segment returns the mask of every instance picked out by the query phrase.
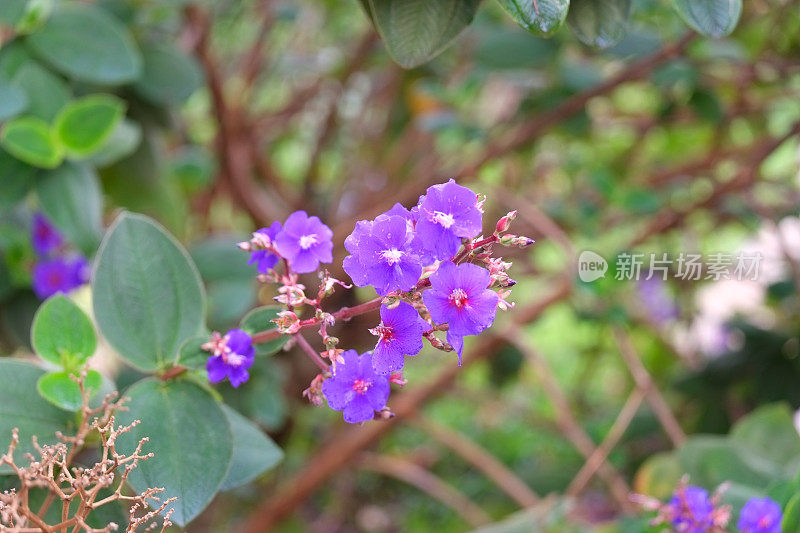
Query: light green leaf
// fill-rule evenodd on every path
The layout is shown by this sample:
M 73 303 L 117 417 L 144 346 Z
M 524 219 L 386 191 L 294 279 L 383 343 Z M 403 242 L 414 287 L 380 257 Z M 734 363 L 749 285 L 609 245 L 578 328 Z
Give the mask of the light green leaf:
M 143 46 L 142 53 L 144 63 L 142 75 L 134 85 L 135 91 L 148 100 L 158 105 L 175 105 L 183 103 L 202 83 L 203 79 L 202 70 L 193 57 L 170 45 L 163 44 Z
M 84 3 L 61 4 L 41 29 L 29 36 L 28 43 L 33 51 L 66 75 L 76 80 L 109 85 L 120 84 L 132 81 L 139 77 L 142 67 L 142 58 L 128 30 L 119 22 L 100 8 Z
M 786 404 L 777 403 L 761 406 L 737 422 L 730 432 L 731 440 L 741 445 L 752 453 L 781 465 L 787 465 L 794 460 L 800 457 L 800 436 L 795 428 L 793 420 L 793 414 Z
M 133 451 L 141 438 L 149 437 L 144 452 L 154 452 L 154 457 L 140 463 L 131 473 L 128 480 L 134 490 L 140 492 L 150 487 L 164 487 L 163 498 L 178 497 L 173 505 L 175 511 L 171 519 L 182 527 L 200 513 L 213 498 L 227 475 L 233 451 L 233 440 L 228 420 L 219 403 L 212 398 L 208 391 L 186 380 L 163 382 L 153 379 L 146 379 L 136 384 L 126 391 L 125 396 L 130 398 L 127 411 L 118 414 L 119 424 L 129 424 L 136 420 L 142 421 L 134 429 L 118 438 L 118 447 L 124 454 Z
M 108 166 L 134 153 L 141 142 L 142 138 L 142 130 L 138 123 L 132 121 L 124 118 L 116 127 L 110 136 L 101 148 L 95 153 L 89 157 L 87 161 L 94 166 L 101 168 Z
M 125 105 L 123 101 L 114 96 L 106 94 L 95 94 L 71 102 L 61 109 L 55 120 L 54 127 L 55 134 L 69 155 L 79 158 L 84 158 L 98 151 L 110 137 L 124 115 Z
M 266 435 L 256 426 L 239 413 L 227 405 L 222 404 L 223 410 L 228 419 L 232 433 L 233 441 L 233 452 L 231 464 L 226 477 L 219 490 L 229 490 L 248 483 L 276 465 L 283 459 L 283 451 Z
M 252 335 L 258 332 L 273 330 L 277 329 L 276 324 L 270 321 L 277 317 L 282 308 L 278 306 L 264 306 L 252 310 L 243 318 L 240 324 L 240 328 Z M 255 344 L 258 355 L 270 355 L 280 350 L 289 339 L 289 335 L 282 335 L 268 342 Z
M 777 464 L 749 453 L 747 449 L 724 437 L 707 435 L 698 435 L 690 438 L 678 452 L 678 458 L 684 470 L 690 477 L 693 483 L 705 487 L 715 487 L 726 481 L 734 482 L 760 489 L 765 489 L 769 484 L 780 476 L 781 470 Z
M 65 296 L 58 294 L 46 300 L 36 312 L 31 331 L 31 338 L 34 349 L 39 356 L 50 362 L 61 366 L 73 372 L 95 352 L 97 343 L 95 331 L 90 320 L 78 306 Z
M 57 441 L 56 433 L 60 431 L 64 433 L 68 433 L 71 415 L 45 401 L 36 391 L 37 381 L 45 371 L 31 364 L 8 358 L 0 358 L 0 422 L 0 450 L 6 450 L 11 440 L 12 430 L 15 428 L 19 429 L 19 444 L 15 453 L 15 458 L 22 459 L 25 453 L 35 453 L 31 438 L 37 436 L 39 444 L 51 444 Z M 0 473 L 8 473 L 9 469 L 4 464 L 0 469 Z
M 392 58 L 404 68 L 412 68 L 427 62 L 449 46 L 454 39 L 472 22 L 481 0 L 369 0 L 370 15 Z
M 80 410 L 83 404 L 79 385 L 68 372 L 50 372 L 40 377 L 37 383 L 37 390 L 43 398 L 57 407 L 65 410 L 74 412 Z M 86 375 L 84 386 L 91 397 L 95 396 L 102 386 L 103 378 L 97 371 L 89 370 Z
M 42 172 L 36 186 L 41 208 L 48 217 L 64 234 L 69 242 L 80 249 L 88 256 L 92 256 L 97 248 L 102 234 L 102 195 L 97 175 L 92 168 L 81 164 L 69 162 L 56 169 Z
M 0 24 L 13 27 L 24 14 L 27 0 L 3 0 L 0 4 Z
M 717 38 L 730 34 L 735 28 L 742 13 L 742 0 L 673 0 L 673 5 L 684 20 L 693 28 L 704 35 Z
M 0 79 L 0 120 L 5 120 L 13 117 L 23 112 L 28 106 L 28 98 L 24 91 L 20 88 L 4 80 Z
M 564 23 L 569 9 L 570 0 L 497 0 L 500 4 L 512 17 L 519 25 L 530 32 L 547 36 L 552 34 Z
M 28 100 L 27 114 L 35 116 L 49 122 L 56 116 L 58 112 L 69 100 L 70 92 L 63 80 L 32 60 L 25 60 L 15 71 L 12 84 L 23 90 Z
M 0 137 L 0 145 L 13 156 L 28 164 L 42 168 L 55 168 L 61 163 L 64 157 L 63 151 L 54 138 L 48 124 L 39 118 L 31 116 L 26 116 L 10 120 L 3 128 Z
M 125 213 L 118 218 L 105 237 L 98 253 L 93 278 L 93 304 L 99 327 L 105 338 L 128 362 L 144 370 L 152 371 L 172 363 L 185 339 L 201 334 L 204 328 L 205 296 L 198 272 L 187 253 L 171 235 L 149 218 L 137 214 Z
M 608 48 L 619 42 L 626 34 L 632 8 L 632 0 L 572 0 L 568 16 L 568 21 L 574 33 L 584 44 L 600 48 Z

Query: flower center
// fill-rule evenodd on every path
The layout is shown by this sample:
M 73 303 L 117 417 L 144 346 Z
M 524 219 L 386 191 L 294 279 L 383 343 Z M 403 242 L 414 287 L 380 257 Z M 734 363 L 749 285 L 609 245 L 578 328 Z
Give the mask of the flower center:
M 235 353 L 231 352 L 229 353 L 223 353 L 223 359 L 226 364 L 236 367 L 244 363 L 246 358 L 242 355 Z
M 395 336 L 394 333 L 394 328 L 381 324 L 375 328 L 375 332 L 379 337 L 381 342 L 387 342 L 393 340 Z
M 454 305 L 459 308 L 468 305 L 468 295 L 462 288 L 458 288 L 453 290 L 449 296 L 449 301 Z
M 393 248 L 388 250 L 384 250 L 381 254 L 384 259 L 386 260 L 389 265 L 393 265 L 398 263 L 405 253 L 405 252 L 395 249 L 397 248 Z
M 437 223 L 442 226 L 446 229 L 450 228 L 455 222 L 453 215 L 449 213 L 445 213 L 440 211 L 434 211 L 433 218 L 433 222 Z
M 62 274 L 59 272 L 51 272 L 48 276 L 48 282 L 49 282 L 51 286 L 60 286 L 62 283 Z
M 302 249 L 305 250 L 309 249 L 313 245 L 317 244 L 318 240 L 317 234 L 310 234 L 308 235 L 304 235 L 300 237 L 299 244 Z
M 365 394 L 372 384 L 362 379 L 358 379 L 353 382 L 352 388 L 356 393 L 361 395 Z
M 758 525 L 759 528 L 766 528 L 772 525 L 772 520 L 770 516 L 769 515 L 765 515 L 759 520 Z

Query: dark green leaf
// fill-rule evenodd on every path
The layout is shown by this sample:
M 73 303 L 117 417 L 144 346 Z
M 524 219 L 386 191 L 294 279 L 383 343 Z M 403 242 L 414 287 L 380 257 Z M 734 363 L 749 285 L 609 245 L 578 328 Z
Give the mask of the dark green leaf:
M 98 151 L 109 139 L 124 115 L 125 105 L 123 101 L 114 96 L 106 94 L 95 94 L 71 102 L 62 108 L 55 120 L 54 129 L 56 135 L 68 154 L 74 157 L 83 158 L 87 157 Z
M 28 41 L 33 51 L 53 65 L 57 69 L 76 80 L 104 84 L 120 84 L 135 80 L 141 74 L 142 62 L 140 54 L 128 30 L 115 19 L 101 9 L 85 3 L 60 5 L 42 28 L 30 36 Z
M 89 157 L 88 162 L 97 167 L 104 167 L 112 164 L 134 153 L 141 142 L 142 136 L 142 130 L 138 123 L 125 119 L 123 119 L 113 131 L 111 135 L 102 147 L 95 153 Z
M 693 28 L 704 35 L 717 38 L 730 34 L 735 28 L 742 13 L 742 0 L 673 0 L 674 7 L 685 21 Z
M 42 397 L 59 408 L 69 411 L 78 411 L 83 404 L 79 385 L 68 372 L 50 372 L 40 377 L 37 383 L 37 390 Z M 93 370 L 88 370 L 84 384 L 91 397 L 94 397 L 101 388 L 103 379 L 99 373 Z
M 0 76 L 12 80 L 23 65 L 35 63 L 31 57 L 21 39 L 18 38 L 5 43 L 0 48 Z
M 569 9 L 570 1 L 566 0 L 498 0 L 501 5 L 514 19 L 518 24 L 527 30 L 542 35 L 550 35 L 562 25 L 566 18 Z
M 160 105 L 175 105 L 184 102 L 202 83 L 203 78 L 201 69 L 193 57 L 186 54 L 173 46 L 163 45 L 149 45 L 142 48 L 142 54 L 144 62 L 143 71 L 141 76 L 134 85 L 134 89 L 142 96 L 153 103 Z
M 159 225 L 145 216 L 125 213 L 118 218 L 105 237 L 98 253 L 93 278 L 93 305 L 100 330 L 109 343 L 130 363 L 144 370 L 155 370 L 174 361 L 184 340 L 203 331 L 205 297 L 199 275 L 192 261 L 181 245 Z
M 19 444 L 14 456 L 20 460 L 25 453 L 35 453 L 31 438 L 36 435 L 40 444 L 49 444 L 57 441 L 55 434 L 59 431 L 67 433 L 70 414 L 52 405 L 39 396 L 36 390 L 36 383 L 44 371 L 31 364 L 7 358 L 0 358 L 0 421 L 0 450 L 6 450 L 11 440 L 11 433 L 14 428 L 19 429 Z M 10 470 L 2 465 L 0 472 L 6 473 Z
M 58 294 L 45 301 L 35 315 L 31 333 L 32 344 L 37 354 L 44 359 L 68 370 L 75 370 L 95 352 L 97 344 L 96 336 L 92 323 L 83 311 L 74 303 L 65 296 Z
M 150 487 L 162 487 L 166 490 L 160 496 L 164 498 L 177 497 L 172 518 L 179 525 L 184 526 L 205 508 L 219 489 L 228 472 L 233 450 L 233 440 L 228 420 L 219 403 L 205 390 L 193 383 L 183 380 L 164 382 L 154 379 L 146 379 L 134 385 L 125 394 L 130 400 L 127 411 L 118 414 L 119 424 L 131 424 L 135 419 L 142 422 L 132 430 L 119 437 L 118 446 L 122 453 L 131 453 L 141 438 L 149 437 L 144 452 L 154 452 L 154 457 L 140 463 L 130 474 L 129 481 L 135 491 L 140 492 Z
M 31 116 L 25 116 L 10 121 L 4 126 L 0 140 L 0 145 L 13 156 L 28 164 L 42 168 L 54 168 L 60 164 L 64 157 L 63 151 L 54 138 L 48 124 L 39 118 Z
M 369 8 L 377 29 L 393 59 L 404 68 L 416 67 L 428 61 L 445 49 L 472 21 L 481 0 L 369 0 Z
M 732 429 L 730 435 L 731 440 L 741 445 L 752 453 L 781 465 L 787 465 L 794 460 L 800 458 L 800 436 L 795 428 L 793 420 L 793 414 L 786 404 L 771 404 L 760 407 L 739 421 Z
M 93 255 L 100 241 L 102 230 L 102 195 L 97 176 L 92 168 L 81 164 L 69 162 L 56 169 L 43 172 L 37 182 L 36 189 L 42 209 L 51 221 L 63 232 L 70 243 L 79 248 L 88 256 Z
M 632 0 L 572 0 L 568 16 L 568 21 L 575 34 L 583 43 L 600 48 L 607 48 L 619 42 L 625 36 L 632 9 Z
M 211 354 L 203 349 L 202 345 L 209 341 L 209 335 L 191 337 L 184 342 L 179 351 L 179 356 L 176 364 L 195 369 L 204 368 L 207 360 Z
M 226 403 L 256 422 L 260 425 L 269 429 L 276 429 L 281 427 L 286 417 L 287 406 L 283 391 L 283 385 L 285 381 L 285 372 L 275 359 L 264 357 L 257 357 L 253 365 L 249 370 L 250 374 L 250 379 L 246 385 L 237 389 L 225 383 L 219 385 L 219 389 Z
M 280 462 L 283 457 L 283 452 L 274 442 L 257 427 L 231 407 L 223 404 L 223 410 L 228 419 L 233 437 L 233 452 L 231 464 L 226 477 L 219 490 L 230 490 L 253 480 Z
M 679 450 L 678 457 L 684 469 L 690 476 L 693 483 L 705 487 L 715 487 L 726 481 L 739 483 L 761 489 L 765 488 L 780 475 L 780 467 L 776 464 L 749 453 L 747 449 L 723 437 L 711 436 L 694 436 Z
M 3 0 L 0 4 L 0 22 L 3 25 L 13 27 L 18 22 L 25 12 L 27 0 Z
M 28 101 L 27 114 L 35 116 L 49 122 L 56 116 L 59 111 L 68 101 L 71 95 L 63 80 L 33 61 L 29 60 L 20 65 L 11 82 L 25 91 Z
M 34 184 L 35 168 L 22 162 L 8 154 L 5 150 L 0 150 L 0 210 L 13 206 L 27 194 Z
M 239 327 L 252 335 L 258 332 L 273 330 L 277 328 L 276 324 L 272 322 L 278 315 L 282 308 L 278 306 L 264 306 L 251 310 L 242 320 Z M 259 355 L 269 355 L 278 351 L 289 339 L 289 335 L 281 335 L 275 339 L 264 343 L 259 343 L 255 345 Z
M 5 120 L 21 113 L 28 107 L 28 100 L 27 96 L 23 90 L 17 86 L 12 84 L 7 81 L 0 79 L 0 120 Z

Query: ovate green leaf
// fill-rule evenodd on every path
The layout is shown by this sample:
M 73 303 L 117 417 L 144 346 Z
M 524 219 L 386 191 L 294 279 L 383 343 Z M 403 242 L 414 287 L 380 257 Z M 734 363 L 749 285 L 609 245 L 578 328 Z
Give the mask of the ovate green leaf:
M 75 369 L 93 354 L 97 345 L 95 332 L 92 323 L 83 311 L 74 303 L 64 295 L 58 294 L 45 301 L 38 310 L 34 318 L 31 334 L 32 345 L 39 356 L 50 362 L 68 369 Z
M 550 35 L 562 25 L 566 18 L 569 9 L 570 1 L 566 0 L 515 0 L 498 0 L 501 5 L 520 26 L 531 32 L 543 35 Z
M 123 101 L 114 96 L 106 94 L 96 94 L 79 99 L 69 103 L 60 111 L 55 120 L 54 130 L 57 137 L 69 155 L 80 158 L 84 158 L 98 151 L 110 137 L 124 115 L 125 105 Z
M 14 119 L 5 124 L 0 135 L 0 145 L 13 156 L 22 161 L 31 165 L 42 168 L 54 168 L 60 164 L 64 157 L 63 151 L 53 136 L 48 124 L 41 119 L 31 116 Z
M 568 21 L 576 36 L 585 44 L 600 48 L 608 48 L 619 42 L 626 33 L 632 9 L 632 0 L 572 0 L 568 16 Z

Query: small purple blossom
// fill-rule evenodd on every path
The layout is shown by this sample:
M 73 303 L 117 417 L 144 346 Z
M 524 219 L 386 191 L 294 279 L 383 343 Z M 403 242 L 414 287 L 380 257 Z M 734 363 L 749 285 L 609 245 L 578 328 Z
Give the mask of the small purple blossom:
M 267 249 L 260 248 L 251 251 L 251 257 L 248 264 L 255 264 L 259 273 L 266 274 L 278 263 L 279 257 L 274 253 Z M 262 228 L 253 233 L 254 241 L 259 241 L 264 240 L 263 244 L 274 242 L 277 235 L 281 230 L 282 226 L 280 222 L 276 221 L 267 228 Z
M 737 525 L 738 529 L 743 533 L 781 533 L 782 512 L 780 505 L 768 497 L 763 498 L 751 498 L 742 508 Z
M 670 522 L 676 532 L 685 533 L 707 533 L 714 525 L 714 505 L 708 493 L 705 489 L 695 486 L 687 486 L 677 491 L 667 505 L 669 509 Z
M 639 299 L 642 305 L 649 316 L 656 324 L 663 325 L 671 322 L 677 319 L 680 315 L 680 310 L 677 304 L 668 291 L 666 282 L 661 278 L 654 276 L 653 277 L 639 281 L 637 285 L 637 290 Z
M 331 409 L 338 411 L 343 411 L 344 420 L 349 423 L 358 423 L 373 419 L 375 411 L 380 411 L 385 407 L 390 393 L 389 377 L 376 373 L 373 367 L 372 354 L 368 352 L 360 355 L 354 350 L 347 350 L 342 355 L 344 362 L 337 365 L 332 377 L 325 380 L 322 386 L 322 391 Z
M 422 272 L 422 264 L 415 245 L 413 232 L 403 217 L 394 215 L 380 215 L 373 222 L 363 221 L 358 222 L 353 232 L 345 241 L 345 247 L 351 254 L 344 259 L 343 267 L 357 286 L 373 285 L 380 295 L 396 290 L 411 290 L 417 283 Z
M 330 263 L 332 259 L 332 250 L 333 246 L 332 239 L 333 233 L 329 227 L 322 223 L 318 217 L 314 216 L 309 217 L 305 211 L 298 211 L 291 214 L 284 223 L 282 229 L 274 239 L 276 249 L 281 256 L 288 260 L 293 270 L 298 273 L 307 273 L 315 271 L 320 263 Z
M 459 356 L 460 365 L 463 352 L 463 337 L 467 335 L 476 335 L 493 324 L 499 299 L 498 294 L 489 289 L 491 278 L 489 271 L 476 265 L 467 263 L 458 265 L 448 261 L 441 264 L 438 269 L 430 278 L 431 288 L 423 293 L 423 300 L 433 319 L 438 324 L 448 323 L 447 339 Z
M 433 254 L 436 260 L 450 260 L 459 250 L 462 238 L 474 238 L 481 232 L 482 214 L 479 208 L 476 194 L 469 189 L 458 184 L 452 179 L 446 183 L 433 186 L 428 188 L 425 195 L 420 198 L 418 206 L 418 219 L 415 225 L 416 232 L 424 248 Z
M 379 339 L 373 353 L 372 361 L 374 370 L 379 373 L 384 375 L 403 368 L 405 355 L 413 356 L 419 353 L 423 347 L 422 333 L 431 327 L 427 322 L 420 317 L 416 309 L 408 303 L 400 302 L 396 308 L 380 307 L 381 324 L 370 331 L 374 334 L 379 335 Z
M 31 241 L 34 251 L 41 256 L 47 256 L 60 248 L 64 245 L 64 240 L 61 234 L 48 220 L 43 214 L 38 212 L 33 215 L 31 230 Z
M 255 348 L 252 343 L 252 337 L 241 329 L 235 329 L 227 332 L 225 336 L 220 337 L 219 334 L 215 334 L 211 342 L 204 345 L 204 349 L 211 349 L 214 353 L 208 358 L 206 367 L 210 383 L 217 383 L 227 378 L 233 387 L 237 387 L 249 380 L 248 369 L 252 366 L 255 354 Z
M 76 255 L 69 257 L 59 257 L 51 259 L 41 260 L 34 265 L 32 275 L 32 288 L 37 297 L 43 300 L 57 293 L 67 293 L 89 281 L 90 271 L 87 260 L 82 256 Z

